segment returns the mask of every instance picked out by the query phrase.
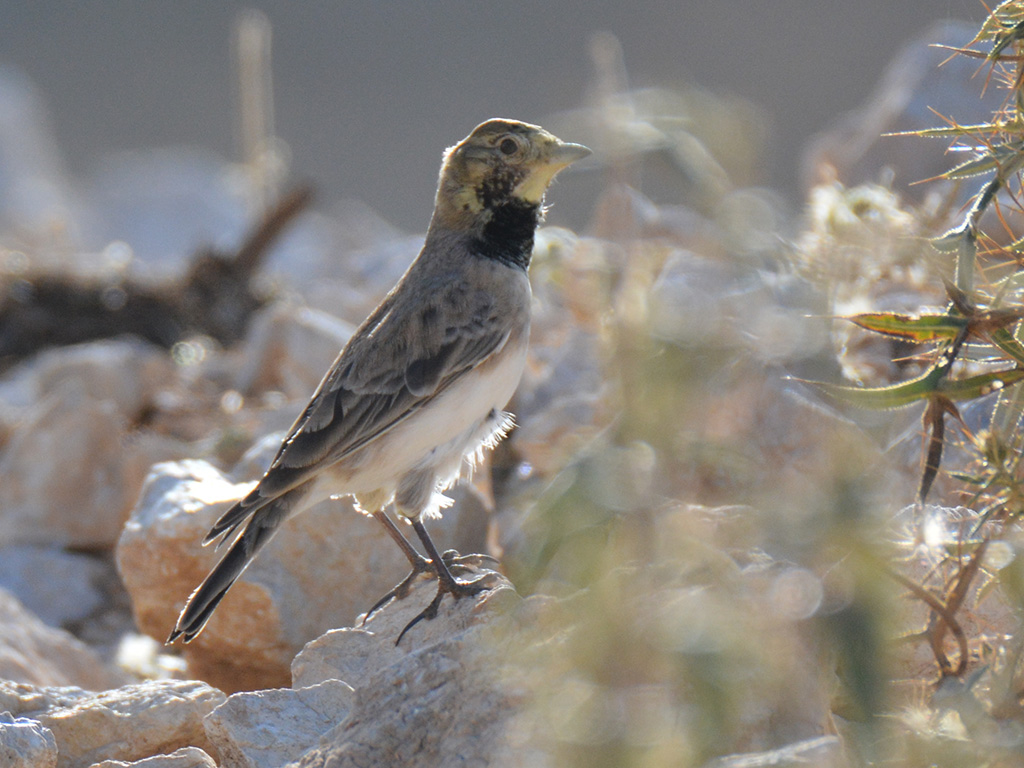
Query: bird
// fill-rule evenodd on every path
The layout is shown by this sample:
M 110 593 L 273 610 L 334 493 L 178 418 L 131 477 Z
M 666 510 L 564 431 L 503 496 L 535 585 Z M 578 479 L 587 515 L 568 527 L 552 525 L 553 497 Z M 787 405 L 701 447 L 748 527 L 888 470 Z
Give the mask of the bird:
M 532 298 L 528 274 L 536 230 L 545 215 L 545 193 L 558 172 L 592 153 L 584 145 L 562 141 L 538 125 L 495 117 L 478 125 L 467 137 L 444 152 L 432 214 L 423 247 L 398 282 L 352 335 L 287 433 L 268 470 L 255 486 L 217 520 L 202 543 L 230 544 L 218 563 L 188 598 L 166 642 L 190 642 L 199 635 L 232 585 L 287 519 L 330 497 L 351 496 L 358 511 L 378 520 L 409 561 L 413 570 L 364 615 L 364 620 L 390 600 L 407 596 L 412 582 L 426 572 L 437 577 L 438 589 L 431 603 L 403 629 L 395 644 L 420 620 L 435 618 L 445 594 L 457 599 L 484 591 L 486 575 L 464 580 L 455 575 L 477 556 L 439 553 L 424 524 L 451 503 L 445 492 L 513 427 L 513 416 L 504 410 L 518 386 L 526 361 Z M 386 512 L 389 506 L 399 519 L 410 524 L 427 554 L 421 555 Z

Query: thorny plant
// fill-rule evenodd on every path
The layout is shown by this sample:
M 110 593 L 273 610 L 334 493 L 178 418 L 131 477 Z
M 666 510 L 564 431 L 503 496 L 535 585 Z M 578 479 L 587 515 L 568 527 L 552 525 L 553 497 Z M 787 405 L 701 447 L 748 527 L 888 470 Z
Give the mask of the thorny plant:
M 971 462 L 965 470 L 948 473 L 966 488 L 965 505 L 977 512 L 976 522 L 945 555 L 952 568 L 938 594 L 895 573 L 893 577 L 930 608 L 931 617 L 925 633 L 943 678 L 963 675 L 968 665 L 968 642 L 956 615 L 978 576 L 992 582 L 995 570 L 984 565 L 991 540 L 1007 538 L 1024 514 L 1024 437 L 1020 428 L 1024 411 L 1024 389 L 1012 386 L 1024 378 L 1024 235 L 1024 181 L 1024 0 L 1008 0 L 991 12 L 976 36 L 966 47 L 952 49 L 952 55 L 980 59 L 985 88 L 1002 87 L 1008 93 L 988 122 L 965 126 L 946 118 L 947 125 L 896 135 L 952 139 L 951 151 L 971 156 L 936 178 L 952 182 L 956 191 L 978 177 L 984 177 L 965 209 L 960 223 L 933 241 L 934 248 L 949 258 L 953 279 L 945 281 L 948 303 L 944 311 L 912 315 L 884 312 L 858 314 L 845 318 L 866 330 L 929 348 L 926 371 L 913 379 L 889 386 L 866 388 L 823 385 L 829 394 L 858 406 L 873 409 L 895 409 L 923 401 L 924 459 L 917 500 L 922 506 L 939 471 L 948 436 L 946 430 L 947 416 L 958 424 Z M 997 393 L 984 428 L 973 432 L 962 419 L 956 402 L 972 402 Z M 948 635 L 956 639 L 959 660 L 951 663 L 942 640 Z

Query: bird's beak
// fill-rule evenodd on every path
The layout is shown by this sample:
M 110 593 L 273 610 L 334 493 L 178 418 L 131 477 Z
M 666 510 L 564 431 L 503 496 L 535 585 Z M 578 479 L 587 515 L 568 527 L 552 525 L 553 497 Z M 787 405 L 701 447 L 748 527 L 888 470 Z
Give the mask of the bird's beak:
M 559 141 L 557 145 L 551 152 L 548 163 L 561 169 L 592 154 L 592 150 L 583 145 L 579 144 L 563 142 Z
M 546 147 L 542 159 L 526 179 L 517 186 L 515 193 L 522 198 L 530 202 L 540 204 L 543 200 L 544 193 L 556 174 L 572 163 L 590 155 L 592 150 L 582 145 L 564 142 L 552 136 L 553 141 Z

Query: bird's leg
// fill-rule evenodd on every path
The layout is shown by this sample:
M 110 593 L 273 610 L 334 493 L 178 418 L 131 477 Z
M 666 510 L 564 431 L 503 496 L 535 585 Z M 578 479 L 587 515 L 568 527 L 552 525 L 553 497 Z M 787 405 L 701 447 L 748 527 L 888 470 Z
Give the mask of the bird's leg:
M 433 570 L 431 561 L 423 557 L 410 543 L 383 509 L 379 509 L 371 514 L 376 519 L 384 526 L 385 530 L 402 551 L 410 563 L 415 573 L 419 573 Z
M 489 588 L 481 583 L 489 578 L 486 574 L 470 581 L 460 581 L 453 576 L 444 556 L 440 555 L 428 534 L 421 520 L 415 518 L 412 522 L 413 527 L 428 553 L 435 568 L 438 579 L 438 592 L 430 604 L 407 624 L 396 640 L 397 646 L 408 631 L 423 619 L 430 620 L 436 617 L 442 599 L 445 594 L 450 594 L 456 599 L 477 594 Z
M 359 626 L 364 626 L 369 618 L 378 610 L 393 599 L 402 599 L 406 597 L 414 581 L 423 573 L 437 573 L 433 562 L 423 557 L 410 543 L 383 509 L 378 509 L 371 514 L 381 523 L 388 534 L 399 547 L 411 564 L 412 569 L 408 575 L 373 605 L 365 614 Z
M 412 526 L 426 549 L 431 561 L 436 564 L 436 574 L 444 592 L 452 594 L 455 598 L 477 594 L 485 589 L 478 583 L 487 578 L 485 575 L 469 581 L 460 581 L 453 576 L 449 568 L 449 559 L 439 554 L 432 540 L 428 534 L 421 520 L 413 518 Z M 479 557 L 488 558 L 490 556 L 479 556 L 473 555 L 459 556 L 455 552 L 455 556 L 458 561 Z M 449 555 L 454 550 L 450 550 L 444 554 Z

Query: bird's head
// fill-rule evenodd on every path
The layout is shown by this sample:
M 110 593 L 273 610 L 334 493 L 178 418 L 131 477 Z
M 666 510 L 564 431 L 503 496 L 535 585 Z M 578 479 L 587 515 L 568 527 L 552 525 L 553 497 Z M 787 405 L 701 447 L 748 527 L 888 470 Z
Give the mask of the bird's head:
M 539 126 L 507 119 L 491 119 L 477 126 L 467 138 L 446 150 L 440 176 L 435 212 L 450 226 L 468 229 L 489 219 L 489 214 L 504 206 L 510 206 L 540 209 L 548 186 L 557 173 L 573 162 L 589 155 L 591 151 L 582 145 L 564 142 Z

